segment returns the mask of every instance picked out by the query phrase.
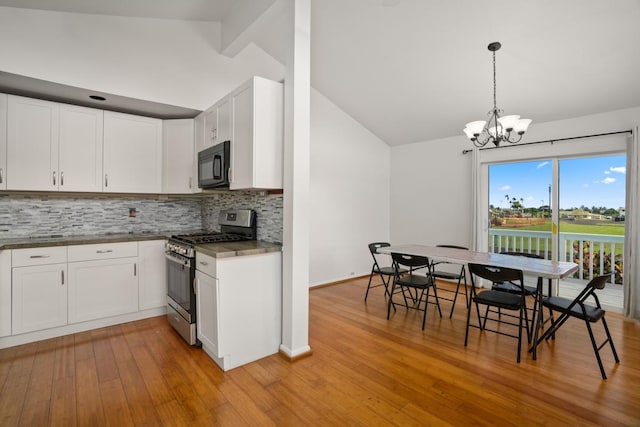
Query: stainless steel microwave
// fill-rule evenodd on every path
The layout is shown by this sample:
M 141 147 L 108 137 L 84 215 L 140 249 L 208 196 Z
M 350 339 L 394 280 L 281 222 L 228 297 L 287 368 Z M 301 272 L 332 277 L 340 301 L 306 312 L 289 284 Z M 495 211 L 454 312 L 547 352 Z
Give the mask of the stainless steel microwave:
M 198 186 L 203 189 L 212 188 L 224 188 L 229 187 L 230 148 L 230 141 L 226 141 L 205 149 L 198 153 Z

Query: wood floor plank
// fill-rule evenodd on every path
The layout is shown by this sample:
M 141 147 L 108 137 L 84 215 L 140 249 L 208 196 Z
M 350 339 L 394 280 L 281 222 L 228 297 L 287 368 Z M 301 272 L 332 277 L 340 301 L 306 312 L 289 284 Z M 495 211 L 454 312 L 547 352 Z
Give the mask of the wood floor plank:
M 133 418 L 129 409 L 129 405 L 120 379 L 117 378 L 110 381 L 101 382 L 99 386 L 105 418 L 105 424 L 108 426 L 129 426 L 140 425 L 133 422 Z
M 81 425 L 101 426 L 105 425 L 105 419 L 101 396 L 96 363 L 94 357 L 84 357 L 76 361 L 76 404 L 77 424 Z M 90 347 L 90 353 L 93 354 L 93 348 L 89 339 L 89 346 L 85 347 L 86 341 L 82 340 L 81 345 L 83 348 L 82 355 L 87 355 Z
M 72 427 L 77 425 L 76 404 L 77 400 L 76 393 L 75 374 L 74 376 L 65 376 L 58 378 L 54 381 L 50 406 L 50 417 L 51 425 L 63 427 Z

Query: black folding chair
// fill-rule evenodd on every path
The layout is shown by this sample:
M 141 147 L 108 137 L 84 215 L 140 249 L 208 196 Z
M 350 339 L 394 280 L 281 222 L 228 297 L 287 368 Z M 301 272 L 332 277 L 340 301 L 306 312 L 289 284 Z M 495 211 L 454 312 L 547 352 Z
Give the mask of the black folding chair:
M 616 363 L 620 362 L 605 319 L 605 310 L 603 310 L 595 291 L 604 288 L 607 280 L 609 276 L 600 276 L 592 279 L 574 300 L 556 296 L 547 297 L 542 300 L 542 305 L 554 311 L 561 313 L 557 320 L 552 320 L 551 326 L 546 330 L 536 343 L 537 346 L 543 339 L 547 340 L 552 337 L 555 338 L 555 333 L 570 317 L 574 317 L 585 322 L 599 367 L 601 373 L 602 379 L 607 380 L 600 355 L 600 351 L 607 343 L 609 344 Z M 592 330 L 591 323 L 595 323 L 601 320 L 605 331 L 606 339 L 599 345 L 597 344 Z M 586 300 L 590 298 L 594 299 L 595 305 L 586 304 Z
M 522 335 L 522 327 L 528 328 L 527 313 L 525 301 L 525 292 L 523 282 L 523 274 L 521 270 L 495 266 L 469 263 L 468 267 L 472 281 L 470 303 L 468 307 L 465 337 L 465 347 L 468 342 L 469 328 L 473 327 L 484 330 L 518 339 L 517 355 L 517 362 L 520 363 Z M 493 282 L 509 282 L 520 289 L 519 294 L 494 290 L 476 291 L 475 276 Z M 504 320 L 500 317 L 489 317 L 489 307 L 518 312 L 518 324 L 512 321 Z M 498 323 L 503 323 L 517 327 L 517 334 L 509 333 L 499 329 L 490 329 L 486 327 L 487 320 Z M 478 318 L 478 326 L 470 324 L 471 309 L 475 306 Z M 479 305 L 486 305 L 486 310 L 484 317 L 480 315 Z
M 393 300 L 394 295 L 401 292 L 403 296 L 404 306 L 408 309 L 414 309 L 423 312 L 422 330 L 424 330 L 426 319 L 427 307 L 429 303 L 429 293 L 432 288 L 434 292 L 435 300 L 440 317 L 442 317 L 435 282 L 430 273 L 430 263 L 429 258 L 405 254 L 392 253 L 394 272 L 394 278 L 390 293 L 388 304 L 387 320 L 389 319 L 391 307 L 395 307 Z M 416 271 L 423 268 L 427 270 L 425 275 L 419 274 Z M 401 271 L 408 267 L 408 273 L 404 274 Z M 395 291 L 398 286 L 400 291 Z M 421 307 L 424 300 L 424 308 Z M 414 290 L 415 294 L 410 291 Z M 409 300 L 407 297 L 408 292 Z
M 367 301 L 369 290 L 372 288 L 383 286 L 385 289 L 385 295 L 389 295 L 389 286 L 388 288 L 389 281 L 394 277 L 394 270 L 393 265 L 381 267 L 377 258 L 379 248 L 391 246 L 389 242 L 376 242 L 368 245 L 369 250 L 373 259 L 373 263 L 365 296 L 364 301 Z M 374 276 L 379 276 L 382 283 L 372 284 L 372 280 Z M 408 270 L 401 269 L 400 273 L 406 273 Z

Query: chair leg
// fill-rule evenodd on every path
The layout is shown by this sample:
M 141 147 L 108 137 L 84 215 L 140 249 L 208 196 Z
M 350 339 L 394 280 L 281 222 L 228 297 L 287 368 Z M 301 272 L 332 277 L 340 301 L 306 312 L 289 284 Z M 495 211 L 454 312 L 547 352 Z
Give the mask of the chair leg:
M 607 378 L 602 362 L 597 344 L 594 337 L 590 323 L 588 320 L 585 320 L 586 325 L 589 333 L 590 338 L 593 348 L 599 367 L 603 381 L 604 380 L 608 379 Z
M 364 301 L 366 302 L 367 300 L 369 290 L 370 290 L 372 278 L 374 274 L 374 269 L 372 269 L 369 279 L 367 289 L 365 295 Z
M 439 304 L 439 299 L 437 293 L 437 289 L 434 282 L 433 289 L 437 307 L 438 309 L 439 315 L 442 319 L 442 314 L 440 305 Z M 427 288 L 427 300 L 428 298 L 429 292 L 429 288 Z
M 620 361 L 617 353 L 607 325 L 605 318 L 603 316 L 602 320 L 604 329 L 614 357 L 616 363 L 619 363 Z
M 390 294 L 388 302 L 387 319 L 388 321 L 390 317 L 390 312 L 392 305 L 394 308 L 394 312 L 395 310 L 395 306 L 393 302 L 392 296 L 393 296 L 396 285 L 395 279 L 392 284 L 392 288 Z
M 450 312 L 449 318 L 451 319 L 453 314 L 457 298 L 461 284 L 461 282 L 462 276 L 459 276 L 457 285 Z
M 521 355 L 521 350 L 522 332 L 523 312 L 524 310 L 524 317 L 526 317 L 526 305 L 523 304 L 520 309 L 519 317 L 518 338 L 517 359 L 517 363 L 520 363 Z M 529 332 L 527 328 L 527 333 L 529 336 Z
M 425 325 L 426 321 L 426 317 L 428 305 L 429 295 L 429 287 L 427 287 L 426 290 L 425 306 L 424 309 L 422 325 L 422 330 L 424 330 Z M 421 300 L 424 293 L 424 288 L 423 291 L 421 295 Z M 418 309 L 419 307 L 420 301 L 419 303 L 418 301 Z
M 530 345 L 531 341 L 532 333 L 534 331 L 530 330 L 530 326 L 534 327 L 533 326 L 533 318 L 531 324 L 532 325 L 530 325 L 528 317 L 528 313 L 526 305 L 526 298 L 524 297 L 523 305 L 524 309 L 525 325 L 527 333 L 527 340 Z
M 471 300 L 467 308 L 466 330 L 465 333 L 465 339 L 464 344 L 466 348 L 468 341 L 468 336 L 470 320 L 470 315 L 472 307 L 471 304 L 472 301 Z

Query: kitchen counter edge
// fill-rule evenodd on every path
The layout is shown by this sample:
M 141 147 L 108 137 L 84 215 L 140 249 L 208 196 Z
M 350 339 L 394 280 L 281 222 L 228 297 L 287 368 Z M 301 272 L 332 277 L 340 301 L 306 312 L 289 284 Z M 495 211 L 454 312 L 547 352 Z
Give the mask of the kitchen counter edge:
M 280 252 L 283 246 L 279 243 L 268 242 L 259 240 L 257 241 L 248 241 L 221 243 L 215 243 L 199 245 L 195 245 L 195 251 L 215 258 L 224 258 L 238 256 L 254 255 L 272 252 Z

